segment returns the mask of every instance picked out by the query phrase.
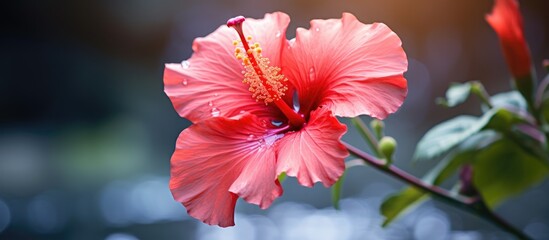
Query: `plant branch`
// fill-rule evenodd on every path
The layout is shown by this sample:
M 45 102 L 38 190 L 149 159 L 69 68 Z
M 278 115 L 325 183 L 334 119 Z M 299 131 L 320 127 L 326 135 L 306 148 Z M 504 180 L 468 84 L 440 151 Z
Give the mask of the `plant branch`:
M 371 166 L 406 183 L 429 193 L 434 197 L 456 207 L 473 213 L 493 223 L 498 227 L 512 234 L 519 239 L 524 240 L 529 240 L 531 238 L 504 220 L 489 209 L 481 198 L 466 197 L 454 194 L 443 188 L 434 185 L 428 184 L 413 176 L 393 165 L 389 166 L 386 166 L 384 161 L 376 158 L 345 142 L 342 142 L 350 152 L 352 154 L 361 159 Z

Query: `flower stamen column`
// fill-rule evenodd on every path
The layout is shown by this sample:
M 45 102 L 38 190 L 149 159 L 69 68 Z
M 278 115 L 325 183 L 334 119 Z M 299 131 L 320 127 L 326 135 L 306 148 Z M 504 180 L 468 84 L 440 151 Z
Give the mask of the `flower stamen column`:
M 288 119 L 290 124 L 294 127 L 301 127 L 305 122 L 304 116 L 291 109 L 281 98 L 284 94 L 287 88 L 284 84 L 287 80 L 282 74 L 279 74 L 280 69 L 268 66 L 268 60 L 260 55 L 262 50 L 257 42 L 251 48 L 247 40 L 251 40 L 251 37 L 247 38 L 243 34 L 242 23 L 246 20 L 242 15 L 228 20 L 227 26 L 236 30 L 243 45 L 246 56 L 242 56 L 240 47 L 235 49 L 235 56 L 242 61 L 246 68 L 246 72 L 244 82 L 249 83 L 251 91 L 256 100 L 264 100 L 266 104 L 273 102 Z M 256 58 L 254 52 L 258 54 L 259 62 Z M 265 70 L 268 74 L 263 74 Z M 235 45 L 239 43 L 236 41 Z

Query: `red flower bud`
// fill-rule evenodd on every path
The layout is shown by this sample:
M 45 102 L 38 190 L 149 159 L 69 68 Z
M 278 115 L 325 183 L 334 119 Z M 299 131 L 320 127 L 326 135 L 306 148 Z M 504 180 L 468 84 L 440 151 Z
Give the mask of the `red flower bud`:
M 530 75 L 531 63 L 530 54 L 523 33 L 523 20 L 519 10 L 519 3 L 515 0 L 496 0 L 491 14 L 486 15 L 486 20 L 496 32 L 500 40 L 506 60 L 511 72 L 516 79 L 521 79 Z

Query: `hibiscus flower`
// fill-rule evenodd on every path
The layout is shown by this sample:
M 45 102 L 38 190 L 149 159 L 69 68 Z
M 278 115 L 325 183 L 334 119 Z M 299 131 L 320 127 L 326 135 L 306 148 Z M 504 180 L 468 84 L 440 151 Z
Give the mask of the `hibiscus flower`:
M 312 20 L 310 29 L 297 29 L 296 38 L 291 40 L 284 38 L 290 19 L 285 13 L 275 12 L 257 20 L 238 17 L 232 19 L 209 35 L 195 40 L 192 48 L 194 52 L 190 59 L 179 64 L 166 64 L 164 75 L 165 91 L 179 114 L 194 123 L 180 134 L 171 161 L 170 188 L 175 199 L 183 204 L 190 215 L 208 224 L 224 227 L 234 225 L 234 208 L 239 197 L 265 210 L 283 191 L 277 177 L 283 173 L 296 178 L 301 185 L 309 187 L 320 181 L 326 188 L 335 183 L 345 170 L 344 159 L 349 153 L 339 140 L 347 129 L 335 116 L 352 117 L 364 114 L 382 119 L 399 108 L 407 94 L 407 83 L 402 73 L 407 70 L 407 60 L 398 36 L 382 23 L 362 24 L 352 14 L 344 13 L 341 19 Z

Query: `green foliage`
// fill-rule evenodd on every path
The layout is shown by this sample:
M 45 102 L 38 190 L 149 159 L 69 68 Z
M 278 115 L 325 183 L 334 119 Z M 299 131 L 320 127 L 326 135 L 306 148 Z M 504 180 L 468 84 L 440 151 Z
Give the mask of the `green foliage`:
M 415 187 L 409 187 L 396 194 L 390 196 L 381 204 L 380 211 L 383 216 L 385 216 L 385 219 L 382 225 L 384 227 L 386 226 L 399 216 L 406 212 L 411 211 L 413 207 L 417 206 L 425 200 L 427 196 L 424 191 L 419 189 Z
M 448 107 L 453 107 L 458 105 L 466 101 L 469 96 L 471 92 L 472 87 L 472 83 L 471 82 L 467 82 L 465 83 L 452 83 L 446 92 L 445 97 L 447 98 L 439 98 L 437 99 L 437 103 Z
M 544 133 L 537 128 L 533 125 L 525 124 L 520 124 L 512 127 L 508 133 L 507 132 L 507 137 L 512 141 L 519 147 L 524 151 L 536 156 L 542 163 L 549 166 L 549 156 L 547 148 L 547 142 Z
M 439 124 L 428 131 L 418 144 L 414 156 L 414 160 L 427 160 L 446 155 L 423 179 L 425 183 L 439 185 L 452 176 L 460 169 L 463 164 L 473 164 L 473 184 L 491 209 L 506 199 L 521 192 L 540 181 L 549 174 L 549 165 L 545 134 L 538 129 L 534 117 L 527 111 L 528 106 L 521 94 L 515 91 L 495 95 L 485 102 L 484 113 L 481 117 L 468 116 L 462 115 Z M 396 194 L 391 196 L 384 201 L 381 207 L 381 212 L 386 218 L 383 224 L 385 226 L 402 214 L 416 207 L 428 197 L 427 193 L 414 187 L 409 187 Z M 465 100 L 474 87 L 471 83 L 452 85 L 446 94 L 448 106 L 455 106 Z
M 507 139 L 503 139 L 478 152 L 475 157 L 473 166 L 474 172 L 473 182 L 477 189 L 481 194 L 488 206 L 492 208 L 505 199 L 521 192 L 542 180 L 549 172 L 549 167 L 541 161 L 535 156 L 525 151 L 513 142 Z
M 444 154 L 453 147 L 460 143 L 468 137 L 482 129 L 483 124 L 479 124 L 479 118 L 471 116 L 462 115 L 444 122 L 434 127 L 426 133 L 424 137 L 419 141 L 414 154 L 414 160 L 428 160 Z
M 512 110 L 504 108 L 492 108 L 479 118 L 471 116 L 462 115 L 450 120 L 444 122 L 434 127 L 426 133 L 424 137 L 419 141 L 414 154 L 414 160 L 429 160 L 444 154 L 474 134 L 485 129 L 492 129 L 505 132 L 512 128 L 513 125 L 519 123 L 528 123 L 532 121 L 530 116 L 526 112 L 519 110 Z
M 423 177 L 423 182 L 434 185 L 439 185 L 452 176 L 465 164 L 471 164 L 473 171 L 473 186 L 482 197 L 488 207 L 493 208 L 506 199 L 520 193 L 544 179 L 549 173 L 549 151 L 547 145 L 546 134 L 541 130 L 535 117 L 530 112 L 529 104 L 517 90 L 498 94 L 492 97 L 488 96 L 482 85 L 478 82 L 468 82 L 459 84 L 453 84 L 446 93 L 446 98 L 438 101 L 444 105 L 450 107 L 463 103 L 471 93 L 480 97 L 483 103 L 483 115 L 479 117 L 462 115 L 441 123 L 429 130 L 418 143 L 414 156 L 414 160 L 430 160 L 444 155 L 440 162 Z M 427 199 L 430 194 L 412 185 L 389 197 L 381 204 L 380 211 L 385 218 L 383 226 L 387 225 L 404 213 L 411 210 Z M 545 119 L 549 119 L 549 97 L 545 97 L 540 112 Z M 549 132 L 548 126 L 545 132 Z
M 333 207 L 338 210 L 340 209 L 339 201 L 340 201 L 343 183 L 344 182 L 345 174 L 343 174 L 336 182 L 331 188 L 331 194 Z
M 486 130 L 475 134 L 460 144 L 456 149 L 446 156 L 424 177 L 424 181 L 437 185 L 441 184 L 458 170 L 460 166 L 466 163 L 472 163 L 475 155 L 480 151 L 501 138 L 501 135 L 494 131 L 490 130 Z
M 527 108 L 527 103 L 522 96 L 518 91 L 509 91 L 511 92 L 506 92 L 497 94 L 491 97 L 490 100 L 491 103 L 494 108 L 509 108 L 522 109 L 526 110 Z M 489 110 L 487 106 L 483 106 L 485 111 L 485 112 Z
M 507 198 L 517 194 L 536 184 L 549 174 L 549 165 L 546 159 L 535 154 L 545 144 L 532 144 L 531 142 L 512 140 L 509 134 L 501 134 L 491 130 L 484 130 L 470 137 L 461 144 L 443 159 L 424 179 L 425 182 L 438 185 L 454 174 L 463 164 L 468 163 L 473 164 L 474 174 L 473 184 L 481 194 L 489 207 L 493 208 L 499 203 Z M 530 148 L 526 148 L 520 144 L 528 145 Z M 412 205 L 416 203 L 408 203 Z
M 493 131 L 488 130 L 475 134 L 460 144 L 458 148 L 444 158 L 430 171 L 426 175 L 422 180 L 426 183 L 434 185 L 440 185 L 451 176 L 465 163 L 470 163 L 478 151 L 501 137 L 500 135 Z M 386 217 L 382 226 L 386 226 L 401 215 L 414 209 L 427 199 L 428 193 L 414 187 L 408 187 L 400 192 L 390 196 L 382 203 L 380 210 L 381 214 Z

